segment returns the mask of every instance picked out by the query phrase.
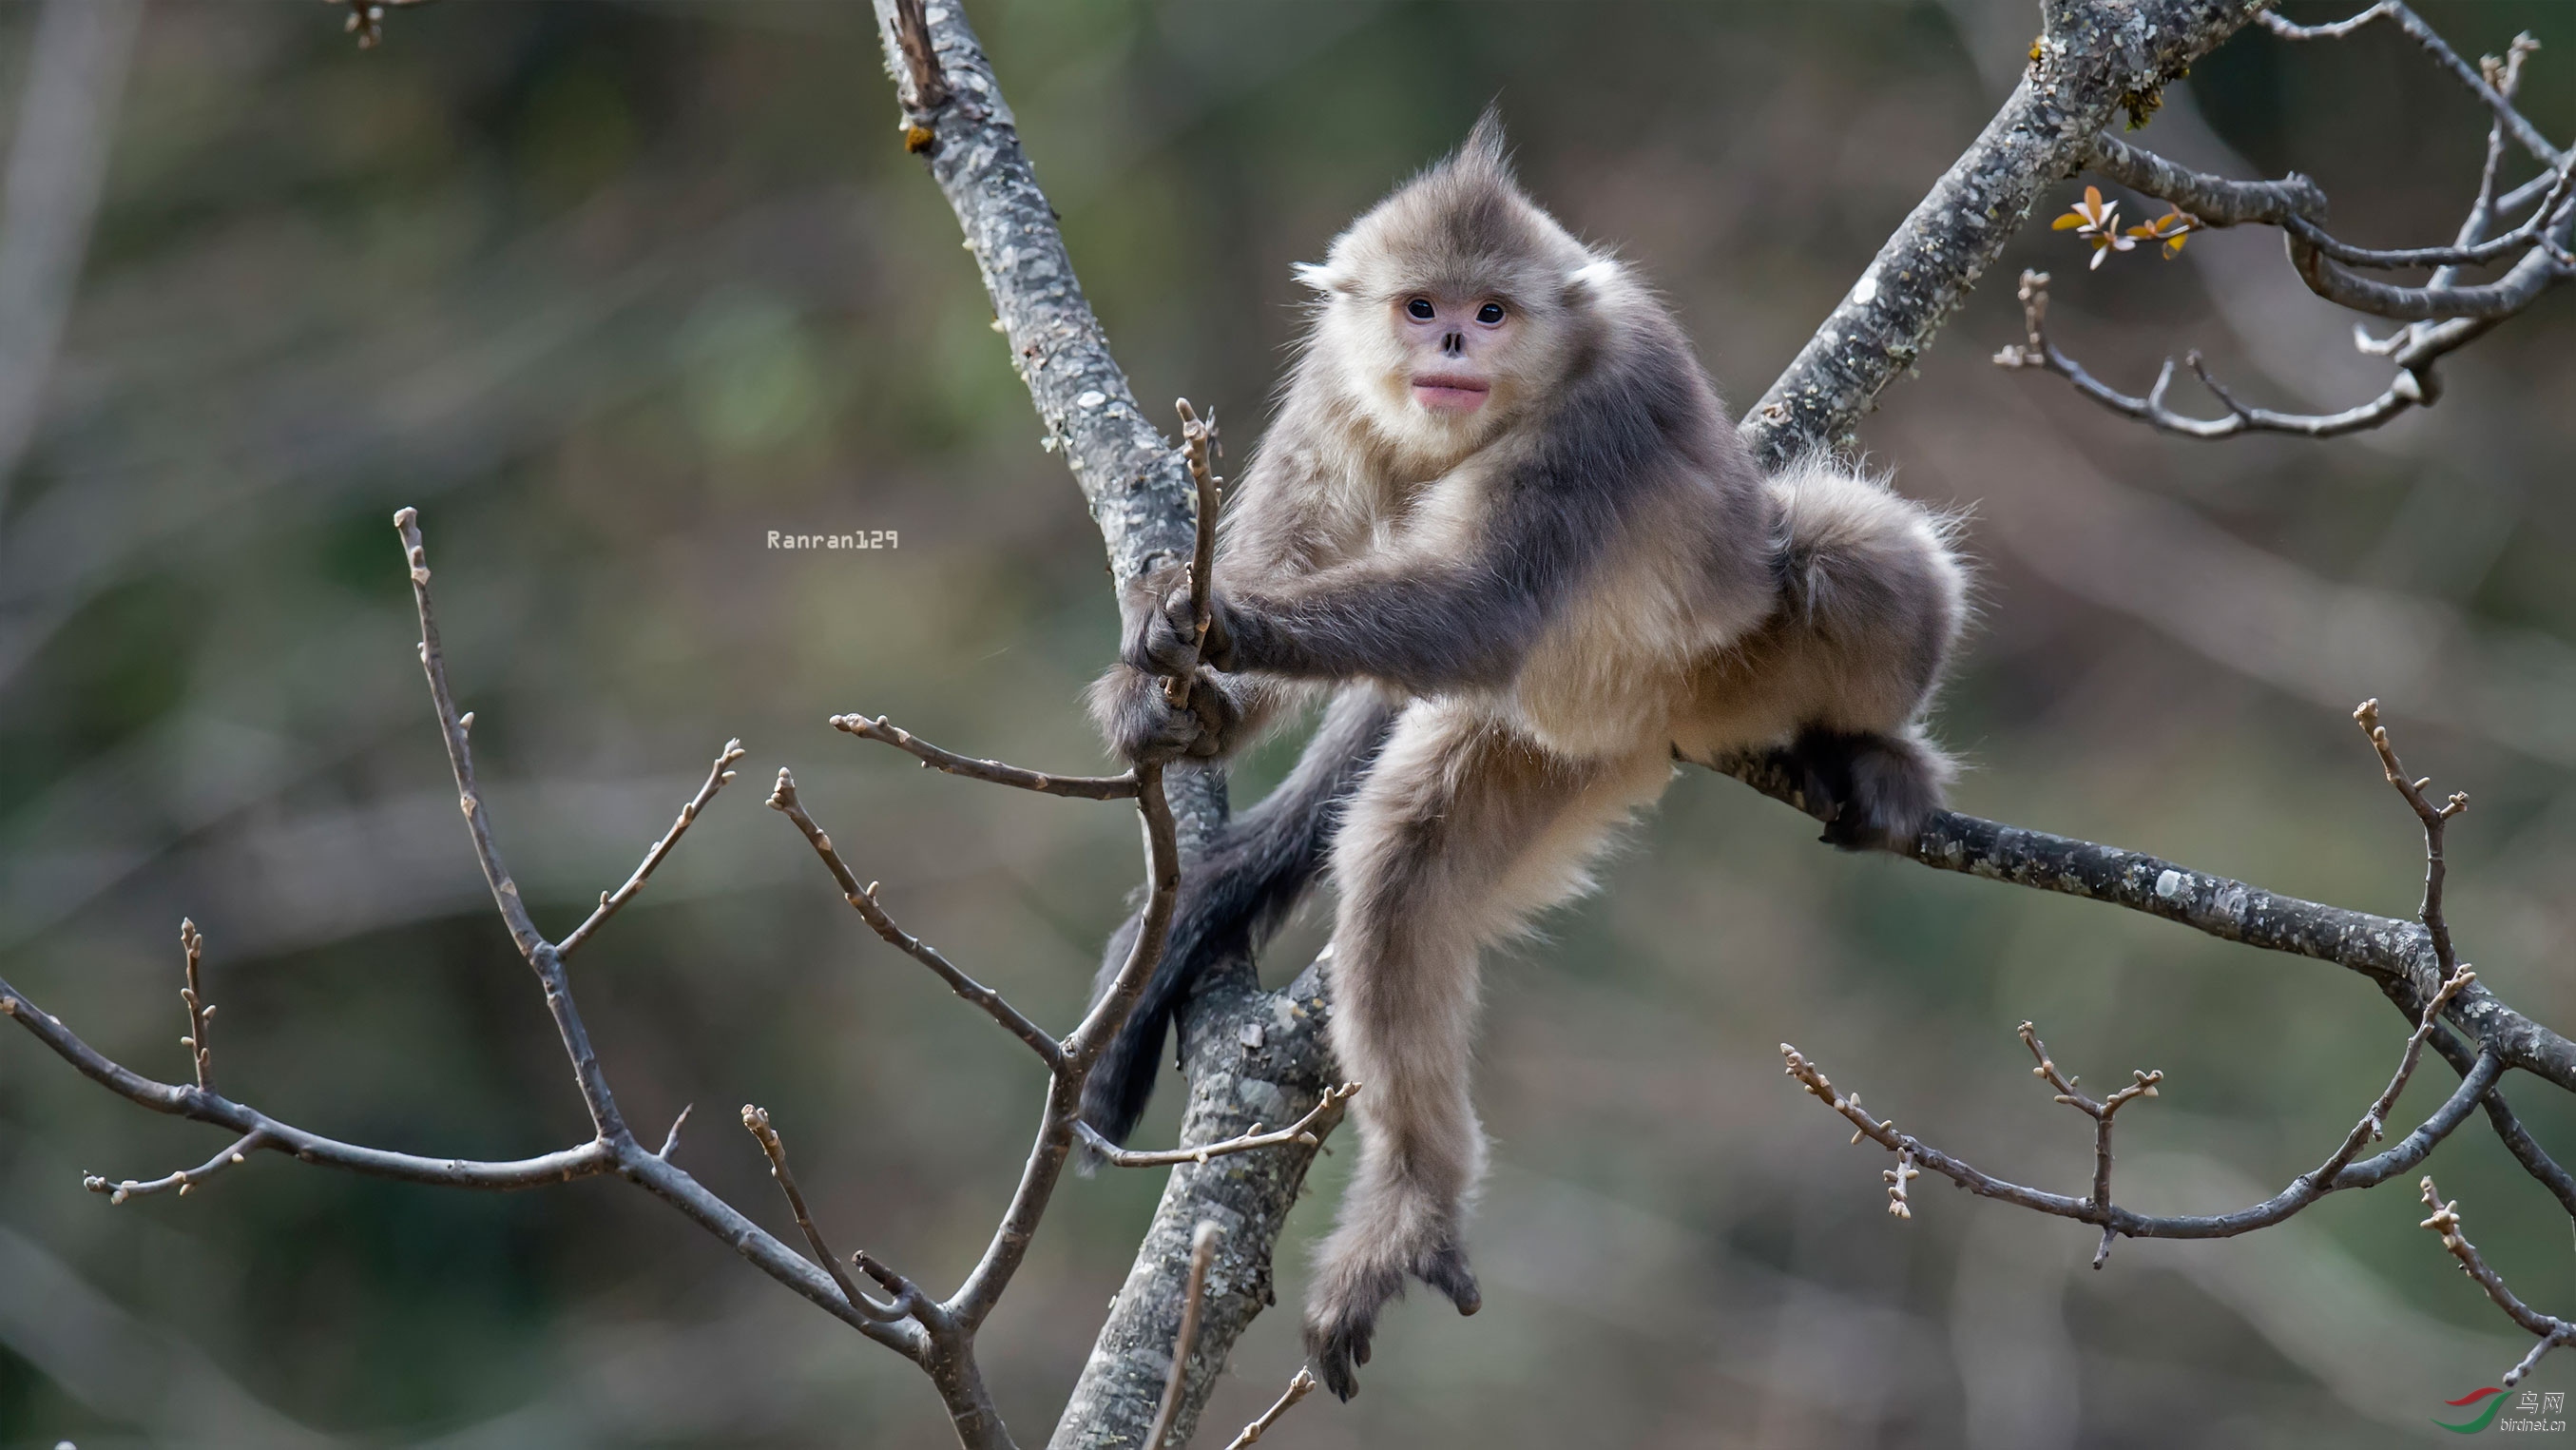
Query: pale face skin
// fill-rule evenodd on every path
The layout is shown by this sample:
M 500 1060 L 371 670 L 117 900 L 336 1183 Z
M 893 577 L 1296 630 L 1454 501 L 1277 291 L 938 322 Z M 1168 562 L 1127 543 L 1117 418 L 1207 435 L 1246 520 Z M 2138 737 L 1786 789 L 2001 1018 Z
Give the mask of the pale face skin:
M 1519 322 L 1512 308 L 1497 298 L 1420 292 L 1396 299 L 1392 305 L 1395 330 L 1408 364 L 1411 397 L 1418 408 L 1436 415 L 1464 420 L 1488 405 L 1497 379 L 1497 365 L 1516 337 Z

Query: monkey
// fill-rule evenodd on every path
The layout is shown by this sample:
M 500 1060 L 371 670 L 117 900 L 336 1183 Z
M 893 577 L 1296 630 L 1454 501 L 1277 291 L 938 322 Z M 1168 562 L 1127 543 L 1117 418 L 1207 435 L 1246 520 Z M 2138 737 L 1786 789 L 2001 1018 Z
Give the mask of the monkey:
M 1091 709 L 1113 749 L 1134 761 L 1220 761 L 1303 704 L 1324 700 L 1321 723 L 1285 782 L 1209 840 L 1186 871 L 1163 959 L 1084 1095 L 1087 1120 L 1123 1142 L 1150 1096 L 1166 1031 L 1208 965 L 1251 953 L 1326 876 L 1337 898 L 1323 965 L 1332 997 L 1328 1042 L 1355 1097 L 1358 1159 L 1305 1306 L 1304 1342 L 1325 1386 L 1350 1399 L 1382 1309 L 1417 1278 L 1472 1315 L 1482 1299 L 1462 1241 L 1462 1217 L 1487 1163 L 1468 1083 L 1481 954 L 1591 887 L 1590 864 L 1619 828 L 1660 794 L 1680 763 L 1766 750 L 1791 769 L 1829 842 L 1852 849 L 1906 845 L 1942 805 L 1955 769 L 1924 720 L 1964 621 L 1967 583 L 1949 520 L 1832 458 L 1811 454 L 1767 476 L 1738 434 L 1672 313 L 1625 262 L 1576 238 L 1521 188 L 1492 108 L 1462 144 L 1358 217 L 1299 278 L 1316 293 L 1309 324 L 1269 426 L 1224 514 L 1204 637 L 1179 566 L 1148 572 L 1125 600 L 1121 659 L 1091 688 Z M 1133 917 L 1109 944 L 1105 982 L 1137 930 Z M 1167 701 L 1164 680 L 1187 680 L 1183 702 Z

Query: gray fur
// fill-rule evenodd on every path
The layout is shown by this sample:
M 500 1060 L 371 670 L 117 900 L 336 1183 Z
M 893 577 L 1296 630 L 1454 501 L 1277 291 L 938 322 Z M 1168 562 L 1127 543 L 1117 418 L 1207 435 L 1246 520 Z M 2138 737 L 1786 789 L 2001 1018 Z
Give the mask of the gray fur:
M 1471 1313 L 1481 1301 L 1463 1246 L 1464 1215 L 1486 1159 L 1468 1088 L 1481 952 L 1590 886 L 1586 865 L 1626 819 L 1661 793 L 1673 761 L 1765 748 L 1789 755 L 1833 841 L 1858 848 L 1908 840 L 1940 805 L 1951 768 L 1921 726 L 1964 617 L 1964 585 L 1945 521 L 1831 460 L 1806 460 L 1768 478 L 1756 467 L 1668 310 L 1615 259 L 1576 240 L 1519 190 L 1490 112 L 1461 149 L 1362 215 L 1302 277 L 1321 297 L 1274 423 L 1235 490 L 1215 571 L 1215 620 L 1185 709 L 1165 705 L 1158 678 L 1190 660 L 1186 594 L 1167 576 L 1133 602 L 1121 660 L 1093 697 L 1112 743 L 1136 757 L 1224 756 L 1302 692 L 1362 680 L 1403 704 L 1364 760 L 1345 731 L 1326 729 L 1262 820 L 1270 848 L 1208 858 L 1218 876 L 1189 891 L 1154 1001 L 1169 1011 L 1222 944 L 1250 943 L 1329 868 L 1340 893 L 1328 965 L 1336 995 L 1332 1045 L 1357 1097 L 1358 1161 L 1306 1306 L 1307 1347 L 1327 1387 L 1348 1398 L 1383 1306 L 1419 1278 Z M 1151 1070 L 1103 1090 L 1107 1122 L 1131 1123 Z M 1149 1069 L 1164 1020 L 1149 1015 L 1134 1031 Z

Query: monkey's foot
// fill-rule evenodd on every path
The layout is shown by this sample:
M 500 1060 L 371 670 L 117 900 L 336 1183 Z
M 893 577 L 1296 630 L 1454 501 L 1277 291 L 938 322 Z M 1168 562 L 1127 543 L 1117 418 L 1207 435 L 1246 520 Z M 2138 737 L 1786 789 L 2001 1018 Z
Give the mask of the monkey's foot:
M 1410 1265 L 1332 1266 L 1321 1276 L 1307 1309 L 1304 1338 L 1309 1360 L 1325 1387 L 1345 1402 L 1357 1393 L 1356 1367 L 1369 1362 L 1376 1321 L 1388 1303 L 1403 1296 L 1406 1272 L 1448 1296 L 1461 1315 L 1472 1315 L 1481 1308 L 1481 1293 L 1462 1247 L 1447 1241 L 1417 1256 Z

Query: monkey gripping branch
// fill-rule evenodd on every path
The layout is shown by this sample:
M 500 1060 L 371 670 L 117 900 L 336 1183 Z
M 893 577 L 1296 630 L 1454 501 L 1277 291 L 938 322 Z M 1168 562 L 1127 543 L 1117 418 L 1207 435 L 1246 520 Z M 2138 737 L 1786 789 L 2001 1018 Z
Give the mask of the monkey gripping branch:
M 2165 408 L 2167 376 L 2142 400 L 2097 383 L 2044 339 L 2045 277 L 2024 281 L 2029 343 L 1998 361 L 2061 373 L 2088 396 L 2160 427 L 2210 438 L 2268 429 L 2328 437 L 2436 400 L 2431 362 L 2482 334 L 2567 275 L 2571 161 L 2511 106 L 2523 54 L 2469 68 L 2412 12 L 2390 0 L 2333 26 L 2293 27 L 2255 0 L 2045 0 L 2028 70 L 2003 108 L 1915 209 L 1741 426 L 1766 465 L 1847 442 L 1881 390 L 1917 358 L 2054 184 L 2087 167 L 2175 206 L 2153 235 L 2168 245 L 2191 225 L 2278 224 L 2295 269 L 2321 296 L 2407 325 L 2365 345 L 2399 370 L 2387 398 L 2329 418 L 2267 414 L 2209 382 L 2227 417 L 2195 420 Z M 237 1136 L 205 1164 L 152 1180 L 88 1181 L 113 1201 L 194 1189 L 261 1153 L 421 1184 L 513 1190 L 613 1172 L 664 1200 L 793 1292 L 927 1371 L 966 1447 L 1011 1446 L 975 1363 L 975 1333 L 1013 1276 L 1079 1137 L 1082 1081 L 1161 951 L 1182 853 L 1224 819 L 1224 779 L 1213 770 L 1065 778 L 955 755 L 863 715 L 832 723 L 956 775 L 1072 798 L 1136 801 L 1145 826 L 1150 892 L 1135 945 L 1110 990 L 1069 1036 L 1057 1039 L 894 922 L 803 808 L 785 771 L 769 803 L 798 827 L 864 923 L 1029 1047 L 1047 1073 L 1045 1108 L 1026 1168 L 987 1250 L 944 1299 L 864 1251 L 849 1256 L 874 1293 L 842 1268 L 796 1186 L 772 1116 L 750 1104 L 742 1112 L 813 1258 L 765 1231 L 675 1165 L 680 1123 L 649 1151 L 624 1122 L 575 1005 L 567 959 L 634 895 L 734 772 L 742 750 L 729 742 L 704 784 L 626 882 L 558 943 L 539 934 L 500 855 L 472 773 L 469 727 L 446 687 L 417 521 L 399 518 L 420 612 L 421 655 L 474 845 L 499 910 L 538 982 L 595 1130 L 591 1141 L 508 1164 L 421 1157 L 342 1142 L 274 1119 L 215 1091 L 202 938 L 182 927 L 192 1083 L 158 1083 L 105 1058 L 3 981 L 0 1010 L 101 1085 L 144 1107 L 220 1126 Z M 1888 1151 L 1890 1210 L 1910 1217 L 1909 1183 L 1926 1167 L 1985 1195 L 2101 1227 L 2103 1236 L 2214 1236 L 2275 1223 L 2327 1193 L 2409 1172 L 2475 1108 L 2572 1214 L 2576 1185 L 2519 1125 L 2498 1084 L 2513 1069 L 2576 1091 L 2576 1045 L 2497 1000 L 2455 958 L 2441 907 L 2443 827 L 2463 803 L 2427 801 L 2366 708 L 2363 723 L 2389 777 L 2424 821 L 2429 869 L 2420 925 L 2294 900 L 2134 852 L 1943 812 L 1899 852 L 1923 864 L 2142 910 L 2228 940 L 2335 962 L 2370 979 L 2411 1026 L 2392 1083 L 2324 1162 L 2267 1202 L 2231 1214 L 2157 1219 L 2117 1207 L 2108 1186 L 2113 1117 L 2161 1081 L 2147 1072 L 2103 1099 L 2082 1095 L 2024 1027 L 2040 1075 L 2096 1125 L 2096 1182 L 2078 1199 L 1988 1176 L 1869 1115 L 1785 1045 L 1791 1075 Z M 1182 1020 L 1190 1106 L 1179 1151 L 1104 1154 L 1113 1164 L 1174 1167 L 1162 1201 L 1050 1443 L 1062 1446 L 1184 1445 L 1235 1340 L 1269 1300 L 1270 1255 L 1317 1146 L 1351 1088 L 1334 1088 L 1322 1030 L 1332 1008 L 1314 968 L 1273 993 L 1239 960 L 1202 986 Z M 952 204 L 1040 418 L 1092 508 L 1119 588 L 1171 562 L 1206 558 L 1205 435 L 1176 450 L 1146 421 L 1091 312 L 992 70 L 955 0 L 875 0 L 905 138 Z M 2386 20 L 2475 93 L 2495 117 L 2478 197 L 2452 246 L 2372 253 L 2323 232 L 2323 199 L 2304 179 L 2248 184 L 2183 171 L 2110 135 L 2114 121 L 2151 112 L 2160 90 L 2246 23 L 2293 38 L 2331 38 Z M 2515 1377 L 2576 1326 L 2526 1306 L 2480 1258 L 2426 1178 L 2427 1227 L 2536 1346 Z M 2462 1077 L 2459 1089 L 2399 1144 L 2363 1159 L 2427 1045 Z M 1803 810 L 1800 782 L 1775 759 L 1735 758 L 1725 773 Z M 2542 161 L 2544 173 L 2498 196 L 2506 140 Z M 377 43 L 388 4 L 343 0 L 361 45 Z M 2423 287 L 2395 287 L 2351 275 L 2347 268 L 2434 268 Z M 1250 1445 L 1313 1385 L 1303 1374 L 1234 1445 Z M 2462 286 L 2459 269 L 2516 257 L 2498 282 Z

